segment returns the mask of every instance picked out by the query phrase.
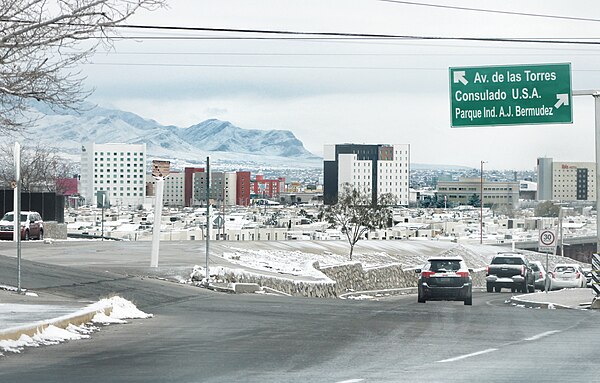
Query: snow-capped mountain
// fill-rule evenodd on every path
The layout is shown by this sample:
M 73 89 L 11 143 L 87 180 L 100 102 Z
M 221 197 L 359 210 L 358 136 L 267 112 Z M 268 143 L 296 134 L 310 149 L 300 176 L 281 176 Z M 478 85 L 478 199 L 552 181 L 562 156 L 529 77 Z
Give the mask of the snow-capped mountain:
M 53 111 L 41 104 L 34 104 L 33 108 L 41 115 L 35 129 L 36 135 L 42 142 L 55 147 L 71 155 L 79 155 L 82 144 L 93 143 L 146 143 L 149 158 L 164 158 L 192 162 L 202 161 L 209 155 L 216 159 L 232 160 L 242 157 L 247 160 L 265 163 L 273 162 L 282 163 L 303 160 L 313 162 L 320 159 L 305 149 L 302 142 L 296 138 L 292 132 L 281 130 L 249 130 L 238 127 L 227 121 L 211 119 L 186 128 L 162 125 L 152 119 L 145 119 L 133 113 L 119 110 L 91 106 L 86 104 L 82 111 L 59 110 Z

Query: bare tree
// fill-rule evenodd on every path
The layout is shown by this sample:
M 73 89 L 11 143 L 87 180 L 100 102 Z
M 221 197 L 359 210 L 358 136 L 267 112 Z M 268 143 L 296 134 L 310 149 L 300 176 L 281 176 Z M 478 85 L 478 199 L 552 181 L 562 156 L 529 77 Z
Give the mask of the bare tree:
M 387 223 L 390 218 L 390 208 L 395 204 L 395 197 L 391 194 L 384 194 L 379 197 L 377 204 L 373 205 L 371 196 L 349 186 L 345 185 L 342 191 L 338 197 L 338 202 L 334 205 L 329 205 L 324 208 L 323 215 L 328 222 L 341 228 L 342 232 L 344 232 L 350 246 L 349 260 L 352 260 L 353 252 L 356 243 L 368 232 L 373 229 L 386 227 Z
M 113 28 L 140 10 L 154 10 L 164 5 L 165 0 L 0 0 L 0 133 L 19 132 L 32 122 L 32 117 L 27 114 L 29 100 L 39 100 L 53 107 L 76 108 L 77 103 L 86 98 L 90 92 L 83 87 L 84 78 L 76 66 L 92 55 L 101 44 L 110 45 Z
M 59 154 L 58 149 L 54 148 L 49 148 L 38 144 L 34 146 L 25 146 L 21 148 L 21 186 L 23 191 L 28 192 L 40 192 L 51 191 L 63 194 L 65 185 L 59 180 L 72 177 L 75 172 L 73 163 L 63 158 Z M 15 178 L 13 146 L 7 144 L 0 146 L 0 187 L 8 187 Z

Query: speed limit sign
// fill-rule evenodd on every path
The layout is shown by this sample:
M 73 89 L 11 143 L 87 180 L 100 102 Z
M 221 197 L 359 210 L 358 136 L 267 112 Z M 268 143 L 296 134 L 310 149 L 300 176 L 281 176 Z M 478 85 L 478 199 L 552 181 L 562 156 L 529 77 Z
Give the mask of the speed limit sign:
M 557 245 L 557 241 L 556 234 L 555 230 L 549 229 L 544 229 L 539 231 L 539 241 L 538 245 L 539 251 L 548 251 L 553 252 Z

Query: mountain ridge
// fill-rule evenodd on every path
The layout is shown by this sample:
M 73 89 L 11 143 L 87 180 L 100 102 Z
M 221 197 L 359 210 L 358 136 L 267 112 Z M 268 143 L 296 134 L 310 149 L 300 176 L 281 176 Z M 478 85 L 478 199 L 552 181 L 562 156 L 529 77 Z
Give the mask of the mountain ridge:
M 230 159 L 242 156 L 250 160 L 265 161 L 272 159 L 279 163 L 288 161 L 297 163 L 298 159 L 313 161 L 321 159 L 304 148 L 303 143 L 289 130 L 271 130 L 243 129 L 228 121 L 209 119 L 187 127 L 178 127 L 174 125 L 163 125 L 154 120 L 145 118 L 135 113 L 85 104 L 81 111 L 51 109 L 37 102 L 32 108 L 39 117 L 36 128 L 40 132 L 39 136 L 40 140 L 72 155 L 80 153 L 81 145 L 91 142 L 102 144 L 111 142 L 128 143 L 146 143 L 148 157 L 158 157 L 182 160 L 199 160 L 208 155 Z

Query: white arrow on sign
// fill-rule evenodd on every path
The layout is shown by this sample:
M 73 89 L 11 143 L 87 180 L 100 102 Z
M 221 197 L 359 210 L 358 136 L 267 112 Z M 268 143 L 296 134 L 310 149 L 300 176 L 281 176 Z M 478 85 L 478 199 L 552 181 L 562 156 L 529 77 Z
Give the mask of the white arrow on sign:
M 454 77 L 453 78 L 453 82 L 456 83 L 460 82 L 464 85 L 467 85 L 468 83 L 468 82 L 465 77 L 466 73 L 465 71 L 457 71 L 453 72 Z
M 569 95 L 567 94 L 557 94 L 556 96 L 558 100 L 556 104 L 553 106 L 556 108 L 558 108 L 563 105 L 568 106 L 569 104 Z

